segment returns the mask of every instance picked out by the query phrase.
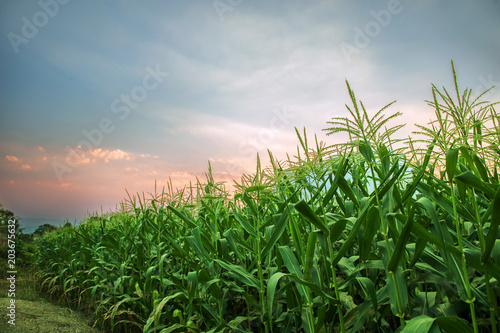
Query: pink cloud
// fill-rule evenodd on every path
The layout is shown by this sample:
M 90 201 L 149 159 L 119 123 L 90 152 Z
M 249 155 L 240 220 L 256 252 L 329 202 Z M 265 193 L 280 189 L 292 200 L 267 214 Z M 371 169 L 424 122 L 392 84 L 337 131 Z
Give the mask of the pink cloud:
M 125 151 L 121 149 L 107 148 L 103 147 L 90 149 L 84 147 L 74 147 L 70 156 L 68 151 L 62 149 L 53 153 L 48 150 L 44 152 L 36 146 L 18 148 L 20 158 L 12 155 L 5 156 L 4 162 L 6 173 L 0 181 L 7 186 L 0 190 L 0 196 L 9 188 L 9 200 L 18 215 L 31 216 L 81 218 L 88 211 L 100 210 L 102 206 L 105 211 L 119 207 L 119 203 L 128 198 L 127 190 L 130 194 L 139 193 L 154 193 L 156 184 L 158 193 L 172 189 L 182 189 L 186 186 L 195 186 L 197 179 L 205 183 L 205 169 L 199 170 L 181 163 L 172 163 L 153 153 Z M 53 166 L 53 160 L 70 169 L 70 172 L 64 172 L 59 182 Z M 222 164 L 214 168 L 214 177 L 218 179 L 227 178 Z M 73 164 L 67 164 L 68 155 Z M 30 201 L 30 206 L 24 203 Z
M 99 148 L 98 148 L 91 151 L 90 150 L 90 155 L 94 157 L 95 158 L 99 158 L 104 160 L 106 164 L 107 163 L 111 160 L 131 160 L 132 158 L 131 154 L 127 152 L 123 151 L 119 149 L 111 150 Z M 95 163 L 95 159 L 94 160 Z
M 38 149 L 40 151 L 45 152 L 45 149 L 43 147 L 39 146 Z

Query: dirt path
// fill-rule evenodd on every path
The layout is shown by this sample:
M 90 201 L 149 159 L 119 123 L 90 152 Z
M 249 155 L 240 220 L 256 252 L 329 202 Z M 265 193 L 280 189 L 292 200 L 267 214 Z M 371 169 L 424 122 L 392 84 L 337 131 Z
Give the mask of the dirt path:
M 82 333 L 95 333 L 100 331 L 89 327 L 89 318 L 68 308 L 54 305 L 44 301 L 32 301 L 16 299 L 15 304 L 15 327 L 7 322 L 11 319 L 6 315 L 11 311 L 7 308 L 11 299 L 5 298 L 0 298 L 0 332 L 14 332 L 55 333 L 61 332 Z

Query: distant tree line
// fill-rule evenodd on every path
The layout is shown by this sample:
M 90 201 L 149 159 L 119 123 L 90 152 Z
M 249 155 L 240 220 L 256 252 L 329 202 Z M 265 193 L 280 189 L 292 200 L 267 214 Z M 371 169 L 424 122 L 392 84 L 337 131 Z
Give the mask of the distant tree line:
M 36 242 L 33 241 L 34 239 L 42 236 L 46 233 L 57 229 L 59 227 L 49 224 L 44 224 L 37 227 L 33 234 L 25 234 L 23 229 L 20 225 L 20 218 L 15 216 L 14 212 L 6 209 L 0 204 L 0 278 L 4 278 L 8 269 L 8 264 L 7 260 L 8 254 L 9 225 L 13 223 L 8 221 L 14 221 L 15 229 L 15 238 L 12 239 L 15 241 L 16 260 L 15 258 L 16 267 L 28 267 L 33 264 L 32 259 L 36 250 Z M 72 227 L 71 223 L 68 220 L 62 227 Z

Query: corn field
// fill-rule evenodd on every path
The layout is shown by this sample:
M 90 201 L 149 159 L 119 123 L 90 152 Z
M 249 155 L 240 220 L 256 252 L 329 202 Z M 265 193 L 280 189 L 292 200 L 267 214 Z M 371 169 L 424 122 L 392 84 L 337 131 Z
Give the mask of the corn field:
M 45 291 L 69 305 L 87 309 L 95 314 L 95 327 L 107 332 L 489 332 L 498 332 L 500 281 L 500 193 L 498 169 L 500 162 L 500 122 L 494 104 L 472 96 L 471 89 L 459 90 L 455 70 L 452 64 L 455 85 L 452 91 L 432 85 L 432 100 L 427 102 L 435 111 L 435 120 L 419 126 L 412 139 L 393 139 L 404 125 L 388 126 L 402 114 L 385 115 L 392 103 L 370 116 L 347 82 L 347 88 L 352 104 L 347 107 L 349 117 L 336 117 L 327 122 L 326 134 L 348 133 L 350 142 L 330 146 L 315 139 L 311 147 L 305 130 L 296 130 L 299 143 L 296 154 L 280 161 L 269 151 L 270 166 L 263 168 L 259 156 L 254 174 L 244 176 L 236 184 L 237 192 L 231 196 L 222 183 L 214 181 L 210 166 L 204 181 L 177 191 L 170 187 L 148 195 L 129 195 L 117 212 L 90 216 L 76 228 L 61 228 L 41 238 L 37 262 L 40 284 Z

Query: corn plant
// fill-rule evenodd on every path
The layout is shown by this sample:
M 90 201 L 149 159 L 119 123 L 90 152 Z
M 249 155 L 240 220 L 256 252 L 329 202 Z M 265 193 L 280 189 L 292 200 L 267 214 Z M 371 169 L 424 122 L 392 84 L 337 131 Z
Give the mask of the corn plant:
M 493 104 L 470 100 L 470 90 L 459 93 L 454 65 L 452 65 L 458 101 L 433 87 L 433 103 L 437 117 L 428 127 L 420 126 L 422 138 L 403 140 L 393 138 L 404 125 L 389 126 L 401 113 L 384 116 L 392 102 L 371 117 L 346 81 L 352 106 L 346 106 L 351 117 L 334 117 L 325 130 L 329 134 L 347 132 L 351 141 L 330 146 L 315 139 L 311 146 L 306 130 L 296 130 L 299 144 L 295 155 L 278 161 L 269 150 L 269 166 L 263 168 L 258 155 L 255 172 L 235 181 L 236 194 L 230 195 L 223 184 L 215 181 L 209 164 L 205 182 L 199 181 L 176 192 L 169 183 L 166 189 L 145 195 L 130 195 L 115 213 L 88 216 L 77 228 L 50 232 L 41 239 L 38 259 L 40 283 L 47 292 L 70 306 L 78 306 L 95 314 L 95 325 L 104 331 L 123 332 L 439 332 L 498 332 L 498 298 L 500 294 L 500 243 L 498 239 L 500 216 L 499 156 L 497 150 L 500 124 Z

